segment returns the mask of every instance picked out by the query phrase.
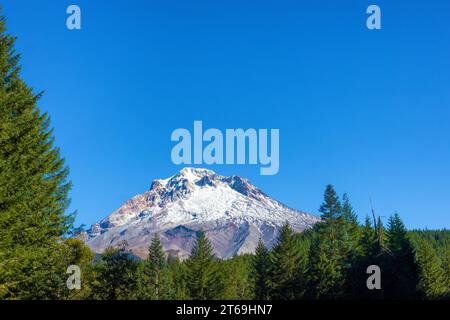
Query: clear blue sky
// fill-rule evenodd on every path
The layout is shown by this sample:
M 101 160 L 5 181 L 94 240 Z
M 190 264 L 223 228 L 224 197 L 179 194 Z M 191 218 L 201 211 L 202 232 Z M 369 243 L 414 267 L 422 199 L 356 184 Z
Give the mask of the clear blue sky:
M 280 128 L 280 173 L 274 176 L 260 176 L 258 166 L 210 166 L 220 174 L 238 174 L 248 178 L 268 194 L 292 207 L 317 214 L 326 183 L 332 183 L 340 193 L 347 192 L 361 217 L 370 212 L 370 196 L 378 214 L 385 216 L 398 211 L 408 227 L 450 228 L 450 33 L 450 2 L 438 0 L 422 1 L 340 0 L 308 1 L 184 0 L 70 0 L 3 0 L 2 4 L 10 32 L 18 37 L 16 48 L 22 54 L 23 78 L 37 90 L 46 90 L 39 106 L 51 115 L 57 142 L 70 167 L 73 184 L 71 210 L 78 210 L 77 222 L 89 225 L 106 216 L 132 196 L 148 189 L 152 179 L 170 176 L 181 169 L 171 163 L 170 133 L 178 127 L 191 128 L 194 120 L 202 120 L 206 128 Z M 367 6 L 374 3 L 382 8 L 382 31 L 369 31 L 365 25 Z M 68 4 L 78 4 L 82 11 L 82 31 L 67 31 L 65 24 Z

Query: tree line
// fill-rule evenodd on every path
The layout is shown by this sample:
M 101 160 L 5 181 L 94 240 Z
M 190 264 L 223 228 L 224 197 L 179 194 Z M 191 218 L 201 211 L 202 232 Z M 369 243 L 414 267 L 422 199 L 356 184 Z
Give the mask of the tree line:
M 125 244 L 116 248 L 108 248 L 94 264 L 89 258 L 83 269 L 88 270 L 83 289 L 75 293 L 71 298 L 84 299 L 198 299 L 202 300 L 217 299 L 257 300 L 333 299 L 450 299 L 448 240 L 450 236 L 450 231 L 407 231 L 398 214 L 391 215 L 385 228 L 379 218 L 376 222 L 366 217 L 365 223 L 361 226 L 346 194 L 341 203 L 332 186 L 327 186 L 323 203 L 320 208 L 323 220 L 311 229 L 298 234 L 287 223 L 281 228 L 276 244 L 269 250 L 260 239 L 254 254 L 238 255 L 228 260 L 215 259 L 212 245 L 201 230 L 189 258 L 183 262 L 172 256 L 167 257 L 157 233 L 153 238 L 148 250 L 148 259 L 138 260 L 127 249 Z M 369 265 L 378 265 L 381 271 L 381 290 L 369 290 L 366 283 L 369 276 L 366 271 Z M 435 250 L 443 246 L 443 251 Z

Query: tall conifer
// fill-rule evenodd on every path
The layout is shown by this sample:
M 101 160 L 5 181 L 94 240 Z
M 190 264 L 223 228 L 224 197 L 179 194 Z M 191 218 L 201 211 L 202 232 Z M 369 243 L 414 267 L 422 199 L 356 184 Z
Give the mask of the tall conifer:
M 255 298 L 259 300 L 265 300 L 269 299 L 270 295 L 269 286 L 269 277 L 270 263 L 269 252 L 261 239 L 259 239 L 252 261 L 253 272 L 253 276 L 255 283 Z
M 187 279 L 190 298 L 195 299 L 202 300 L 219 299 L 222 289 L 222 282 L 213 253 L 212 245 L 206 237 L 204 232 L 200 231 L 197 237 L 197 241 L 193 248 L 190 256 L 186 263 L 187 271 Z
M 59 149 L 54 146 L 54 139 L 48 115 L 38 109 L 37 104 L 41 95 L 35 93 L 20 77 L 19 55 L 14 50 L 15 38 L 6 33 L 5 19 L 0 17 L 0 231 L 0 298 L 58 298 L 61 289 L 65 283 L 67 265 L 62 264 L 64 251 L 59 242 L 70 227 L 70 218 L 66 217 L 64 212 L 68 205 L 68 192 L 71 186 L 67 181 L 68 170 L 59 154 Z

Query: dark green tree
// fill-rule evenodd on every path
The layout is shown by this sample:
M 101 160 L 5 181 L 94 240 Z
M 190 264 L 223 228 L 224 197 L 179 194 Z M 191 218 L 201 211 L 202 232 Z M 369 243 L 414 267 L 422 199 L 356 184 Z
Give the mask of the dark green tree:
M 321 217 L 327 220 L 337 219 L 337 218 L 341 216 L 342 212 L 341 205 L 339 199 L 339 198 L 332 185 L 327 185 L 326 188 L 324 195 L 324 200 L 322 204 L 319 209 L 319 212 L 322 214 Z
M 168 261 L 168 266 L 173 286 L 172 294 L 172 298 L 176 300 L 185 300 L 189 299 L 188 280 L 188 271 L 185 263 L 181 262 L 177 256 L 170 256 L 169 254 Z
M 270 297 L 269 272 L 270 268 L 270 262 L 269 251 L 264 244 L 260 237 L 252 261 L 252 270 L 253 278 L 255 282 L 255 298 L 259 300 L 268 300 Z
M 95 265 L 96 279 L 95 283 L 93 285 L 93 298 L 107 300 L 125 300 L 134 298 L 138 283 L 136 275 L 138 270 L 138 264 L 135 258 L 130 251 L 126 249 L 126 245 L 123 244 L 117 248 L 108 247 L 101 256 L 101 260 Z
M 306 281 L 303 281 L 306 273 L 306 255 L 301 252 L 296 234 L 287 222 L 282 227 L 276 243 L 272 249 L 270 256 L 270 265 L 269 276 L 272 299 L 293 299 L 302 296 L 305 289 L 305 285 Z
M 343 204 L 342 205 L 342 218 L 346 226 L 346 231 L 352 242 L 353 251 L 360 251 L 359 244 L 361 234 L 361 230 L 358 221 L 358 217 L 353 208 L 350 202 L 348 195 L 345 192 L 342 199 Z
M 365 222 L 360 231 L 361 236 L 360 237 L 358 246 L 359 250 L 352 263 L 351 269 L 347 275 L 346 286 L 351 298 L 356 299 L 374 299 L 378 300 L 383 298 L 383 290 L 368 290 L 366 283 L 368 276 L 367 272 L 367 268 L 372 265 L 381 265 L 384 251 L 379 244 L 377 232 L 371 222 L 370 218 L 366 215 Z M 383 231 L 382 226 L 380 222 L 380 230 Z
M 53 132 L 50 128 L 49 117 L 38 109 L 37 103 L 42 94 L 35 94 L 20 77 L 19 55 L 14 50 L 15 38 L 6 33 L 5 19 L 0 17 L 0 231 L 0 299 L 31 299 L 60 298 L 66 279 L 64 260 L 65 250 L 61 245 L 62 238 L 70 228 L 73 217 L 66 217 L 64 213 L 68 205 L 68 192 L 71 186 L 67 181 L 68 170 L 65 166 L 58 149 L 54 145 Z
M 254 298 L 254 282 L 251 276 L 251 256 L 247 254 L 243 255 L 238 255 L 230 259 L 224 260 L 219 262 L 220 266 L 220 271 L 223 275 L 224 283 L 224 290 L 221 298 L 228 300 L 249 300 Z
M 372 227 L 372 224 L 370 218 L 366 215 L 364 226 L 363 226 L 361 231 L 360 246 L 362 253 L 363 256 L 375 256 L 380 252 L 376 252 L 376 248 L 377 238 L 376 230 Z
M 67 238 L 63 244 L 67 248 L 63 261 L 66 266 L 75 265 L 79 267 L 81 272 L 81 290 L 66 290 L 64 297 L 66 299 L 79 300 L 88 299 L 92 294 L 92 284 L 95 278 L 95 275 L 93 269 L 93 264 L 94 254 L 86 244 L 81 240 L 77 238 Z
M 441 262 L 430 243 L 425 240 L 419 242 L 416 254 L 418 262 L 420 274 L 419 279 L 419 289 L 423 298 L 428 299 L 441 299 L 445 297 L 449 289 L 449 283 Z
M 343 263 L 341 259 L 339 244 L 336 235 L 336 227 L 329 221 L 315 227 L 316 231 L 311 244 L 310 255 L 309 279 L 307 297 L 314 299 L 337 299 L 343 296 L 344 290 L 345 278 L 343 274 Z
M 358 226 L 358 217 L 353 208 L 350 202 L 349 196 L 345 192 L 342 198 L 342 217 L 346 223 L 350 224 L 354 226 L 354 225 Z
M 383 271 L 385 285 L 384 290 L 384 297 L 387 299 L 413 299 L 417 297 L 418 274 L 418 270 L 415 258 L 414 248 L 407 235 L 406 228 L 397 213 L 389 218 L 387 232 L 387 252 L 384 256 L 384 260 L 381 268 Z
M 322 298 L 329 299 L 336 299 L 348 296 L 348 287 L 346 283 L 351 272 L 352 266 L 358 256 L 359 252 L 358 247 L 359 243 L 359 227 L 357 223 L 357 218 L 350 203 L 348 196 L 344 194 L 344 205 L 342 206 L 336 193 L 332 185 L 328 185 L 325 190 L 323 202 L 319 210 L 322 214 L 324 221 L 315 225 L 313 229 L 315 235 L 312 240 L 310 252 L 310 279 L 308 291 L 308 295 L 313 298 L 318 299 Z
M 167 299 L 171 299 L 172 287 L 172 281 L 168 267 L 166 257 L 158 234 L 155 234 L 149 247 L 148 254 L 149 252 L 148 258 L 144 261 L 143 272 L 139 284 L 141 294 L 141 298 L 146 298 L 154 300 Z
M 218 267 L 213 254 L 213 249 L 211 244 L 202 230 L 198 234 L 196 243 L 193 248 L 190 257 L 186 262 L 187 272 L 187 281 L 190 298 L 198 300 L 208 300 L 220 298 L 223 288 L 223 279 L 218 271 Z

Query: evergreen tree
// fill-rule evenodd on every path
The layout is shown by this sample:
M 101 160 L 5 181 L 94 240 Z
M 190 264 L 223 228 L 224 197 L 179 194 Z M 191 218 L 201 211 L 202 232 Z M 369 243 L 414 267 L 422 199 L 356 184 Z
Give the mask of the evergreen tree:
M 282 227 L 276 243 L 270 254 L 270 271 L 269 275 L 271 291 L 271 297 L 274 299 L 293 299 L 302 295 L 305 288 L 305 281 L 303 281 L 306 268 L 306 258 L 300 250 L 296 235 L 288 223 L 286 222 Z
M 270 265 L 269 254 L 269 250 L 265 246 L 261 238 L 260 238 L 253 257 L 252 262 L 253 272 L 253 276 L 255 283 L 255 298 L 259 300 L 267 300 L 270 298 L 269 283 L 268 284 L 269 276 Z
M 336 299 L 342 297 L 344 289 L 345 279 L 342 272 L 343 264 L 341 260 L 338 243 L 336 238 L 334 226 L 328 222 L 316 228 L 316 233 L 311 244 L 310 255 L 309 280 L 307 296 L 314 299 Z
M 70 290 L 66 289 L 64 296 L 65 299 L 79 300 L 88 299 L 92 294 L 92 283 L 94 282 L 95 276 L 92 265 L 94 257 L 94 253 L 90 249 L 83 241 L 77 238 L 67 238 L 63 244 L 67 250 L 67 254 L 65 255 L 63 260 L 66 267 L 70 265 L 75 265 L 79 267 L 81 272 L 81 290 Z
M 155 300 L 168 299 L 171 297 L 171 293 L 172 285 L 165 255 L 159 236 L 155 234 L 149 247 L 149 257 L 145 260 L 144 265 L 142 278 L 143 284 L 140 285 L 143 297 Z
M 219 262 L 220 266 L 220 270 L 223 275 L 224 281 L 224 290 L 221 298 L 228 300 L 249 300 L 254 298 L 254 282 L 251 276 L 250 266 L 252 262 L 252 257 L 247 254 L 245 255 L 238 255 L 230 259 L 224 260 Z
M 361 237 L 360 231 L 360 227 L 358 221 L 358 217 L 353 208 L 350 202 L 348 195 L 345 192 L 343 196 L 342 213 L 342 218 L 346 225 L 347 233 L 351 240 L 354 251 L 360 251 L 359 245 L 360 235 Z
M 373 229 L 372 226 L 370 219 L 368 216 L 366 216 L 364 225 L 362 228 L 360 242 L 360 247 L 362 251 L 362 255 L 367 257 L 370 256 L 375 256 L 379 253 L 377 252 L 376 251 L 376 247 L 377 239 L 376 230 Z
M 205 300 L 218 299 L 222 292 L 222 279 L 219 273 L 213 252 L 212 245 L 206 237 L 204 232 L 200 231 L 198 234 L 196 243 L 193 248 L 190 257 L 186 262 L 187 272 L 187 279 L 189 294 L 190 298 L 198 300 Z
M 352 265 L 357 258 L 358 253 L 357 249 L 359 238 L 359 229 L 356 216 L 346 194 L 344 196 L 344 205 L 341 206 L 339 199 L 333 187 L 328 185 L 325 191 L 323 203 L 319 210 L 326 221 L 315 225 L 314 230 L 315 235 L 311 246 L 310 255 L 310 280 L 308 294 L 313 298 L 317 299 L 321 298 L 332 299 L 342 298 L 348 295 L 346 283 L 348 277 L 351 273 Z
M 185 263 L 182 263 L 177 256 L 175 257 L 169 256 L 168 261 L 168 266 L 173 286 L 172 294 L 172 298 L 176 300 L 185 300 L 189 299 L 188 280 L 188 271 Z
M 384 277 L 385 281 L 384 295 L 386 299 L 412 299 L 417 297 L 417 293 L 416 289 L 418 284 L 418 270 L 416 262 L 414 249 L 407 235 L 406 229 L 397 212 L 395 215 L 390 217 L 388 222 L 387 237 L 387 245 L 388 253 L 385 254 L 383 266 L 381 267 L 385 275 Z
M 327 220 L 337 219 L 337 218 L 341 216 L 342 212 L 341 211 L 341 205 L 340 203 L 339 198 L 332 185 L 327 185 L 326 188 L 324 195 L 324 200 L 322 204 L 319 209 L 320 210 L 318 211 L 322 213 L 321 217 Z
M 359 250 L 357 255 L 352 263 L 352 266 L 347 278 L 347 289 L 350 294 L 350 297 L 356 299 L 383 299 L 383 290 L 368 290 L 366 282 L 368 276 L 367 269 L 370 265 L 381 265 L 384 251 L 379 245 L 379 239 L 377 232 L 372 225 L 370 218 L 366 216 L 364 224 L 360 231 L 361 235 L 358 246 Z M 380 230 L 383 232 L 382 226 L 380 222 Z
M 440 299 L 445 297 L 449 288 L 449 284 L 446 276 L 445 271 L 442 267 L 441 262 L 430 243 L 423 239 L 420 243 L 416 254 L 420 270 L 419 287 L 423 298 L 430 299 Z
M 131 252 L 126 249 L 126 245 L 124 244 L 117 248 L 108 247 L 101 256 L 101 260 L 95 265 L 96 279 L 95 283 L 93 285 L 93 298 L 97 299 L 116 300 L 126 300 L 134 297 L 137 287 L 137 281 L 136 276 L 138 269 L 138 264 L 132 255 Z
M 32 89 L 20 78 L 19 56 L 14 49 L 15 38 L 6 33 L 5 19 L 0 17 L 0 231 L 0 299 L 31 299 L 60 298 L 65 286 L 67 265 L 64 265 L 65 248 L 61 244 L 62 237 L 69 230 L 73 217 L 65 217 L 64 212 L 68 205 L 68 192 L 71 186 L 67 181 L 68 170 L 54 145 L 53 133 L 50 127 L 49 117 L 38 109 L 37 103 L 41 95 L 33 93 Z

